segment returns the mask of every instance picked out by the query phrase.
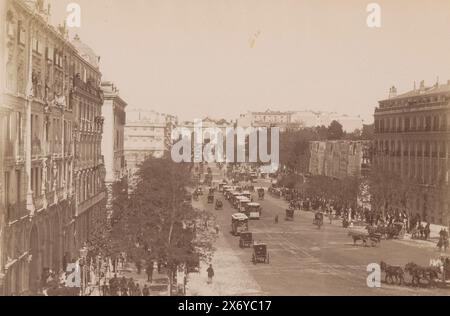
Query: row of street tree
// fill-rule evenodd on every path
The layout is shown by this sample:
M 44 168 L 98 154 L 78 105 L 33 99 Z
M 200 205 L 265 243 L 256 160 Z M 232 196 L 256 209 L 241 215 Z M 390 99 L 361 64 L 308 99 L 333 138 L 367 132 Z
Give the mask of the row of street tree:
M 150 157 L 142 163 L 136 176 L 136 180 L 130 192 L 118 184 L 114 189 L 114 194 L 111 217 L 106 229 L 93 235 L 91 239 L 94 246 L 104 255 L 114 257 L 126 252 L 128 258 L 136 263 L 147 262 L 156 262 L 165 267 L 169 278 L 169 290 L 172 294 L 172 284 L 178 268 L 183 267 L 187 270 L 191 267 L 198 266 L 200 261 L 210 260 L 213 250 L 214 235 L 208 224 L 212 219 L 212 215 L 207 212 L 193 208 L 189 195 L 189 188 L 191 184 L 191 164 L 176 163 L 168 156 L 160 159 Z

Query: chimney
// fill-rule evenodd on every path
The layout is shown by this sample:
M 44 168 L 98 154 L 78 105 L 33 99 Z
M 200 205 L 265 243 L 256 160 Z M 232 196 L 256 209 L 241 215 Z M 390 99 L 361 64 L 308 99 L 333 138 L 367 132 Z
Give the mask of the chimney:
M 420 83 L 420 91 L 424 91 L 425 89 L 425 82 L 423 79 Z
M 393 98 L 397 96 L 397 90 L 395 86 L 393 86 L 390 88 L 389 95 L 389 99 Z

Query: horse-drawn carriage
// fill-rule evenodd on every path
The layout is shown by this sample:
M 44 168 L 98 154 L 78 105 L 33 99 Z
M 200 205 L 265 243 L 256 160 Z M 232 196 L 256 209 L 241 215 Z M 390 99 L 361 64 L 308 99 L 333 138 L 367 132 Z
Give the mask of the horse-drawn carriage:
M 239 247 L 242 248 L 250 248 L 253 243 L 253 234 L 250 232 L 242 232 L 240 235 L 239 243 Z
M 353 240 L 354 245 L 356 245 L 357 241 L 362 241 L 363 245 L 366 246 L 368 242 L 370 242 L 372 247 L 374 247 L 378 245 L 381 241 L 382 235 L 373 231 L 369 230 L 366 228 L 364 229 L 351 229 L 348 234 Z
M 294 221 L 294 212 L 295 212 L 293 208 L 289 208 L 287 209 L 286 210 L 285 221 Z
M 392 266 L 382 261 L 380 264 L 381 272 L 385 273 L 385 282 L 388 284 L 396 284 L 400 285 L 405 284 L 405 274 L 409 274 L 411 282 L 409 284 L 414 287 L 417 286 L 427 285 L 431 287 L 436 287 L 440 282 L 441 286 L 447 287 L 450 278 L 448 277 L 450 272 L 450 260 L 444 256 L 437 259 L 430 259 L 430 266 L 421 266 L 413 262 L 407 263 L 404 267 L 398 266 Z
M 202 187 L 198 186 L 200 187 L 198 187 L 195 189 L 194 194 L 197 194 L 199 196 L 203 195 L 203 191 Z
M 321 212 L 317 212 L 314 217 L 313 221 L 313 225 L 316 225 L 320 230 L 323 225 L 324 219 L 323 213 Z
M 221 200 L 217 199 L 215 203 L 215 210 L 222 210 L 223 208 L 223 202 Z
M 396 222 L 388 226 L 382 225 L 381 225 L 373 227 L 368 227 L 368 229 L 369 233 L 373 233 L 380 234 L 383 238 L 388 239 L 403 239 L 406 231 L 405 224 L 401 222 Z
M 248 218 L 245 214 L 239 213 L 237 213 L 232 215 L 231 229 L 231 233 L 235 236 L 239 236 L 241 233 L 249 231 L 248 230 Z
M 192 196 L 194 201 L 199 201 L 199 197 L 197 193 L 198 192 L 194 192 Z
M 259 200 L 264 200 L 265 192 L 264 188 L 260 188 L 256 191 L 258 192 L 258 196 Z
M 252 261 L 254 264 L 261 263 L 265 263 L 269 264 L 269 259 L 270 259 L 268 250 L 267 249 L 267 245 L 262 243 L 254 243 L 253 246 L 253 250 Z
M 406 228 L 404 223 L 402 222 L 396 222 L 392 224 L 391 229 L 388 230 L 388 232 L 387 237 L 390 239 L 403 239 L 406 232 Z

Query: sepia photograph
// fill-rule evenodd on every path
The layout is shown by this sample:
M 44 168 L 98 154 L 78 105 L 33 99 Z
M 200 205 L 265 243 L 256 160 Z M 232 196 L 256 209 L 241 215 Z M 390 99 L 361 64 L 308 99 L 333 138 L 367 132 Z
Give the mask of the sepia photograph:
M 122 297 L 174 297 L 172 310 L 207 314 L 220 311 L 266 312 L 277 308 L 276 297 L 334 296 L 450 296 L 450 184 L 450 0 L 0 0 L 0 296 L 7 297 Z M 214 301 L 207 298 L 228 298 Z

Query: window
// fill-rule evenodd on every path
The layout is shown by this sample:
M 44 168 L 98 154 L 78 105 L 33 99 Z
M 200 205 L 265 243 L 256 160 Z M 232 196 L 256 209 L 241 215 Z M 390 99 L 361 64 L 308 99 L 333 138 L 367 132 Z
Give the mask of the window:
M 12 38 L 16 37 L 15 36 L 14 23 L 13 18 L 14 20 L 12 13 L 9 11 L 7 15 L 7 35 Z
M 410 118 L 408 117 L 406 117 L 404 122 L 405 126 L 404 128 L 405 132 L 408 132 L 410 129 Z
M 52 62 L 54 59 L 54 48 L 52 47 L 47 47 L 46 50 L 46 59 Z
M 24 28 L 23 27 L 23 23 L 22 21 L 18 21 L 18 43 L 22 45 L 25 45 L 26 41 L 26 37 Z
M 437 116 L 434 116 L 433 123 L 433 131 L 438 131 L 440 127 L 439 124 L 439 116 L 435 115 Z
M 9 172 L 5 172 L 4 175 L 4 204 L 7 208 L 10 202 L 9 195 L 10 187 L 10 183 Z
M 16 181 L 17 185 L 16 190 L 16 203 L 20 203 L 21 201 L 21 172 L 20 170 L 16 170 Z

